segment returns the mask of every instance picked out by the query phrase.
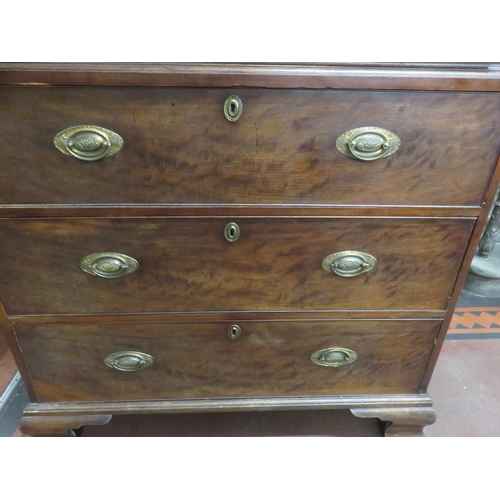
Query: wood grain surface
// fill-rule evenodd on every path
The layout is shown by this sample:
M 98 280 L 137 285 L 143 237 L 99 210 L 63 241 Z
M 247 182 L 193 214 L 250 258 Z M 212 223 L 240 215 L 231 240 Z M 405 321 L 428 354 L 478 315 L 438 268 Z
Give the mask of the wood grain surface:
M 481 91 L 499 92 L 500 88 L 499 62 L 465 63 L 301 63 L 103 63 L 0 63 L 0 84 L 31 85 L 144 86 L 230 87 L 242 86 L 276 88 L 347 89 L 387 89 Z
M 8 315 L 228 311 L 415 310 L 441 310 L 445 308 L 475 220 L 467 218 L 353 218 L 189 218 L 113 219 L 5 219 L 0 221 L 0 296 Z M 116 252 L 130 256 L 139 262 L 139 268 L 135 273 L 115 279 L 106 279 L 83 272 L 78 265 L 84 257 L 100 252 Z M 321 268 L 321 261 L 330 254 L 351 250 L 367 252 L 379 260 L 371 271 L 352 278 L 340 277 Z M 222 235 L 227 222 L 237 222 L 242 232 L 239 241 L 230 244 Z
M 480 206 L 500 143 L 500 95 L 475 93 L 275 90 L 241 88 L 235 89 L 2 87 L 0 91 L 0 204 L 160 204 L 165 203 L 196 204 L 318 204 Z M 116 155 L 97 162 L 84 162 L 60 152 L 53 146 L 53 138 L 60 131 L 76 125 L 97 125 L 118 133 L 124 140 L 124 148 Z M 337 151 L 334 141 L 345 131 L 364 126 L 382 127 L 394 133 L 403 141 L 400 150 L 390 157 L 368 162 L 352 159 Z M 223 102 L 233 92 L 243 100 L 243 116 L 232 124 L 223 116 Z
M 238 340 L 230 340 L 225 333 L 230 323 L 187 323 L 98 325 L 19 325 L 14 329 L 28 364 L 35 388 L 41 402 L 107 401 L 182 398 L 351 394 L 417 394 L 441 321 L 348 321 L 329 322 L 241 322 L 242 335 Z M 134 372 L 123 372 L 107 367 L 102 361 L 108 354 L 126 350 L 144 352 L 154 357 L 154 362 L 150 367 Z M 318 366 L 309 360 L 313 352 L 328 347 L 344 347 L 355 351 L 359 357 L 354 363 L 338 368 Z

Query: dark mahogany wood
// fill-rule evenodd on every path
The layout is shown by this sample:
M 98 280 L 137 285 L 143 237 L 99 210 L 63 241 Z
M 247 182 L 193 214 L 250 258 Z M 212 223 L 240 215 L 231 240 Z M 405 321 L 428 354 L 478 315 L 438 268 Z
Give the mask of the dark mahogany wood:
M 267 397 L 219 397 L 206 399 L 194 398 L 151 400 L 88 402 L 82 401 L 70 403 L 48 403 L 28 404 L 23 413 L 27 416 L 87 415 L 114 414 L 118 415 L 156 413 L 191 413 L 224 411 L 229 412 L 269 411 L 276 410 L 284 411 L 289 410 L 332 409 L 373 408 L 393 408 L 426 407 L 433 406 L 428 394 L 417 394 L 338 395 L 318 396 L 293 396 Z
M 424 427 L 435 422 L 436 418 L 435 412 L 431 405 L 427 407 L 390 408 L 362 408 L 350 409 L 354 416 L 365 418 L 378 418 L 386 423 L 385 432 L 385 437 L 420 437 L 424 435 L 423 432 Z
M 284 204 L 480 206 L 497 154 L 500 141 L 500 95 L 473 93 L 274 90 L 252 89 L 76 88 L 0 87 L 0 204 L 7 204 L 226 204 Z M 59 152 L 52 143 L 57 132 L 76 125 L 98 125 L 118 133 L 124 140 L 124 148 L 117 155 L 95 162 L 84 162 Z M 382 127 L 398 135 L 402 142 L 400 150 L 390 157 L 368 162 L 352 159 L 337 151 L 334 141 L 345 131 L 364 126 Z M 243 116 L 232 124 L 223 115 L 224 100 L 235 92 L 244 102 Z
M 120 314 L 106 314 L 90 315 L 86 314 L 74 315 L 22 315 L 10 316 L 11 325 L 22 324 L 56 324 L 69 322 L 74 323 L 93 323 L 98 322 L 104 324 L 126 322 L 187 322 L 242 321 L 302 320 L 319 321 L 338 319 L 364 319 L 368 318 L 375 319 L 442 319 L 447 310 L 406 310 L 402 311 L 392 310 L 360 310 L 356 311 L 348 310 L 343 311 L 253 311 L 204 313 L 194 312 L 143 313 L 139 314 L 124 313 Z
M 0 205 L 0 218 L 34 218 L 55 217 L 59 218 L 78 217 L 165 217 L 173 216 L 182 217 L 198 217 L 203 216 L 228 217 L 257 216 L 266 217 L 302 217 L 355 216 L 368 217 L 372 216 L 389 217 L 400 217 L 404 216 L 413 217 L 476 217 L 482 212 L 480 207 L 453 206 L 448 207 L 434 206 L 403 206 L 319 205 L 228 205 L 212 205 L 208 206 L 198 205 L 134 205 L 105 206 L 99 205 L 92 206 L 72 205 Z
M 107 415 L 69 415 L 47 416 L 37 416 L 25 415 L 22 419 L 20 425 L 20 429 L 22 433 L 28 436 L 47 437 L 75 437 L 75 430 L 85 425 L 103 425 L 108 423 L 111 419 L 112 415 Z
M 377 321 L 352 320 L 327 322 L 240 322 L 241 337 L 230 341 L 226 332 L 231 323 L 177 323 L 153 324 L 21 325 L 14 328 L 41 402 L 107 401 L 220 397 L 279 396 L 301 396 L 339 394 L 417 394 L 441 321 Z M 125 372 L 107 367 L 102 361 L 109 355 L 121 351 L 138 351 L 154 356 L 154 363 L 145 369 L 133 372 Z M 309 358 L 314 352 L 329 347 L 341 347 L 353 350 L 358 354 L 357 362 L 341 367 L 325 367 L 314 364 Z
M 43 85 L 77 85 L 164 86 L 216 87 L 249 86 L 276 88 L 312 88 L 316 89 L 333 88 L 435 90 L 485 91 L 500 92 L 500 64 L 495 62 L 472 64 L 439 63 L 405 64 L 320 64 L 202 63 L 0 63 L 0 84 Z
M 156 218 L 152 219 L 31 219 L 0 220 L 0 295 L 8 315 L 231 311 L 435 310 L 445 308 L 475 220 L 438 218 L 237 218 Z M 135 273 L 115 279 L 106 279 L 83 272 L 78 265 L 84 257 L 100 252 L 116 252 L 130 256 L 139 261 L 139 268 Z M 323 269 L 320 264 L 327 255 L 350 250 L 366 252 L 378 259 L 376 267 L 369 272 L 353 278 L 340 277 Z M 238 241 L 230 244 L 223 236 L 224 226 L 231 221 L 238 222 L 242 233 Z

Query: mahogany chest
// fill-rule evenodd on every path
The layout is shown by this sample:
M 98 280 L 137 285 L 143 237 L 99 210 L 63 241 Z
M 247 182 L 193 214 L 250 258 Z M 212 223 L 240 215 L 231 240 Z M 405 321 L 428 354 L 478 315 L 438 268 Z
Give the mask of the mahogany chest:
M 409 65 L 131 64 L 0 64 L 0 278 L 1 322 L 30 395 L 20 428 L 28 435 L 64 435 L 83 425 L 106 424 L 114 414 L 141 413 L 349 408 L 357 417 L 377 417 L 387 423 L 386 435 L 417 435 L 436 418 L 426 389 L 500 179 L 497 162 L 500 145 L 500 74 L 486 65 L 417 67 Z

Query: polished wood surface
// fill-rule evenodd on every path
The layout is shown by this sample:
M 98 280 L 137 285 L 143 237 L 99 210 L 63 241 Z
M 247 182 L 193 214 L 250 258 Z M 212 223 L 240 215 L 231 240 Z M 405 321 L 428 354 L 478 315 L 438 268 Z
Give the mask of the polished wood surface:
M 423 436 L 423 428 L 435 422 L 436 416 L 434 409 L 430 406 L 418 408 L 411 407 L 407 408 L 374 408 L 352 409 L 351 412 L 356 416 L 362 418 L 378 418 L 385 422 L 387 426 L 384 433 L 386 437 L 416 437 Z
M 142 205 L 138 204 L 122 205 L 98 205 L 94 206 L 84 205 L 4 205 L 0 205 L 0 218 L 43 218 L 94 217 L 195 217 L 203 216 L 242 217 L 299 217 L 303 216 L 308 217 L 348 216 L 369 217 L 373 216 L 384 217 L 427 217 L 431 216 L 444 217 L 477 217 L 481 212 L 480 207 L 453 206 L 448 207 L 434 206 L 393 206 L 369 205 L 365 206 L 357 205 L 273 205 L 212 205 L 208 206 L 175 204 L 171 205 Z
M 497 154 L 500 141 L 500 95 L 474 93 L 326 91 L 245 89 L 83 88 L 0 88 L 0 172 L 0 204 L 158 204 L 162 203 L 203 204 L 287 204 L 480 206 Z M 124 148 L 117 155 L 95 162 L 84 162 L 59 152 L 52 143 L 57 132 L 76 125 L 97 125 L 116 132 L 125 140 Z M 400 150 L 387 158 L 366 162 L 350 158 L 337 151 L 334 141 L 345 131 L 364 126 L 378 126 L 395 133 L 402 141 Z M 243 101 L 243 116 L 232 124 L 223 116 L 223 103 L 230 93 L 237 93 Z
M 294 396 L 266 397 L 243 397 L 191 398 L 152 400 L 114 401 L 59 403 L 55 402 L 41 403 L 30 403 L 25 407 L 24 415 L 35 416 L 78 415 L 123 414 L 134 413 L 138 414 L 155 413 L 188 413 L 211 412 L 244 412 L 280 410 L 339 409 L 371 407 L 375 408 L 398 407 L 425 407 L 432 406 L 432 401 L 426 393 L 420 394 L 333 395 L 321 396 Z
M 304 88 L 321 89 L 328 88 L 419 90 L 484 91 L 500 92 L 500 63 L 486 63 L 391 63 L 387 64 L 361 63 L 301 64 L 243 63 L 0 63 L 0 84 L 41 85 L 77 85 L 96 86 L 101 85 L 219 87 L 249 86 L 275 88 Z
M 31 436 L 56 437 L 75 437 L 74 429 L 78 429 L 82 426 L 93 425 L 103 425 L 107 423 L 111 420 L 112 415 L 79 415 L 77 416 L 56 416 L 50 417 L 24 416 L 21 421 L 20 426 L 20 430 L 23 434 Z
M 88 325 L 35 325 L 16 326 L 15 332 L 29 366 L 32 380 L 41 402 L 110 401 L 145 399 L 297 395 L 418 393 L 423 376 L 441 321 L 350 321 L 330 322 L 241 322 L 242 335 L 236 340 L 230 340 L 226 333 L 229 323 L 192 323 Z M 123 372 L 107 367 L 102 360 L 111 353 L 128 350 L 143 352 L 154 357 L 153 365 L 137 372 Z M 342 367 L 322 367 L 310 362 L 311 353 L 327 347 L 345 347 L 358 353 L 358 361 Z
M 340 310 L 433 310 L 445 308 L 474 224 L 474 219 L 427 218 L 423 219 L 401 218 L 250 218 L 230 220 L 223 218 L 154 218 L 150 219 L 95 219 L 1 220 L 0 258 L 0 295 L 8 315 L 29 314 L 78 314 L 158 312 Z M 139 262 L 139 268 L 135 273 L 115 279 L 105 279 L 83 272 L 78 265 L 84 257 L 100 252 L 116 252 L 130 256 Z M 326 271 L 321 266 L 322 259 L 331 254 L 349 250 L 365 252 L 379 260 L 374 269 L 357 277 L 345 278 Z M 240 240 L 230 244 L 222 235 L 227 222 L 237 222 L 241 229 Z
M 437 318 L 442 319 L 446 312 L 446 308 L 437 310 L 405 310 L 401 311 L 389 310 L 374 310 L 316 311 L 261 311 L 219 312 L 196 313 L 190 312 L 146 313 L 100 314 L 94 315 L 82 314 L 18 315 L 10 316 L 9 319 L 12 325 L 21 324 L 54 324 L 71 322 L 76 323 L 89 323 L 98 322 L 103 324 L 121 322 L 184 322 L 193 320 L 193 316 L 198 321 L 202 322 L 244 320 L 270 321 L 275 320 L 321 320 L 344 319 L 402 319 L 410 318 L 415 319 L 432 319 Z

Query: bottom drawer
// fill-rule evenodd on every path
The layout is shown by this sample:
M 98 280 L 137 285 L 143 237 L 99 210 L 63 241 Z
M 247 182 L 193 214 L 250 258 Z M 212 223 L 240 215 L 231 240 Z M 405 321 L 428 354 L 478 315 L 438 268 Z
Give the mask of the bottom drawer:
M 233 323 L 162 323 L 19 325 L 15 327 L 15 332 L 40 402 L 108 401 L 220 397 L 283 396 L 418 393 L 441 321 L 434 320 L 333 320 L 329 321 L 259 321 L 237 322 L 242 332 L 234 341 L 228 337 L 228 329 Z M 124 354 L 115 361 L 108 358 L 111 354 L 128 351 L 144 353 L 154 359 L 144 356 L 142 360 L 137 354 Z M 339 362 L 352 362 L 338 366 L 322 366 Z M 108 366 L 103 362 L 107 358 L 110 365 L 114 362 L 119 369 Z M 315 353 L 317 363 L 310 357 Z

